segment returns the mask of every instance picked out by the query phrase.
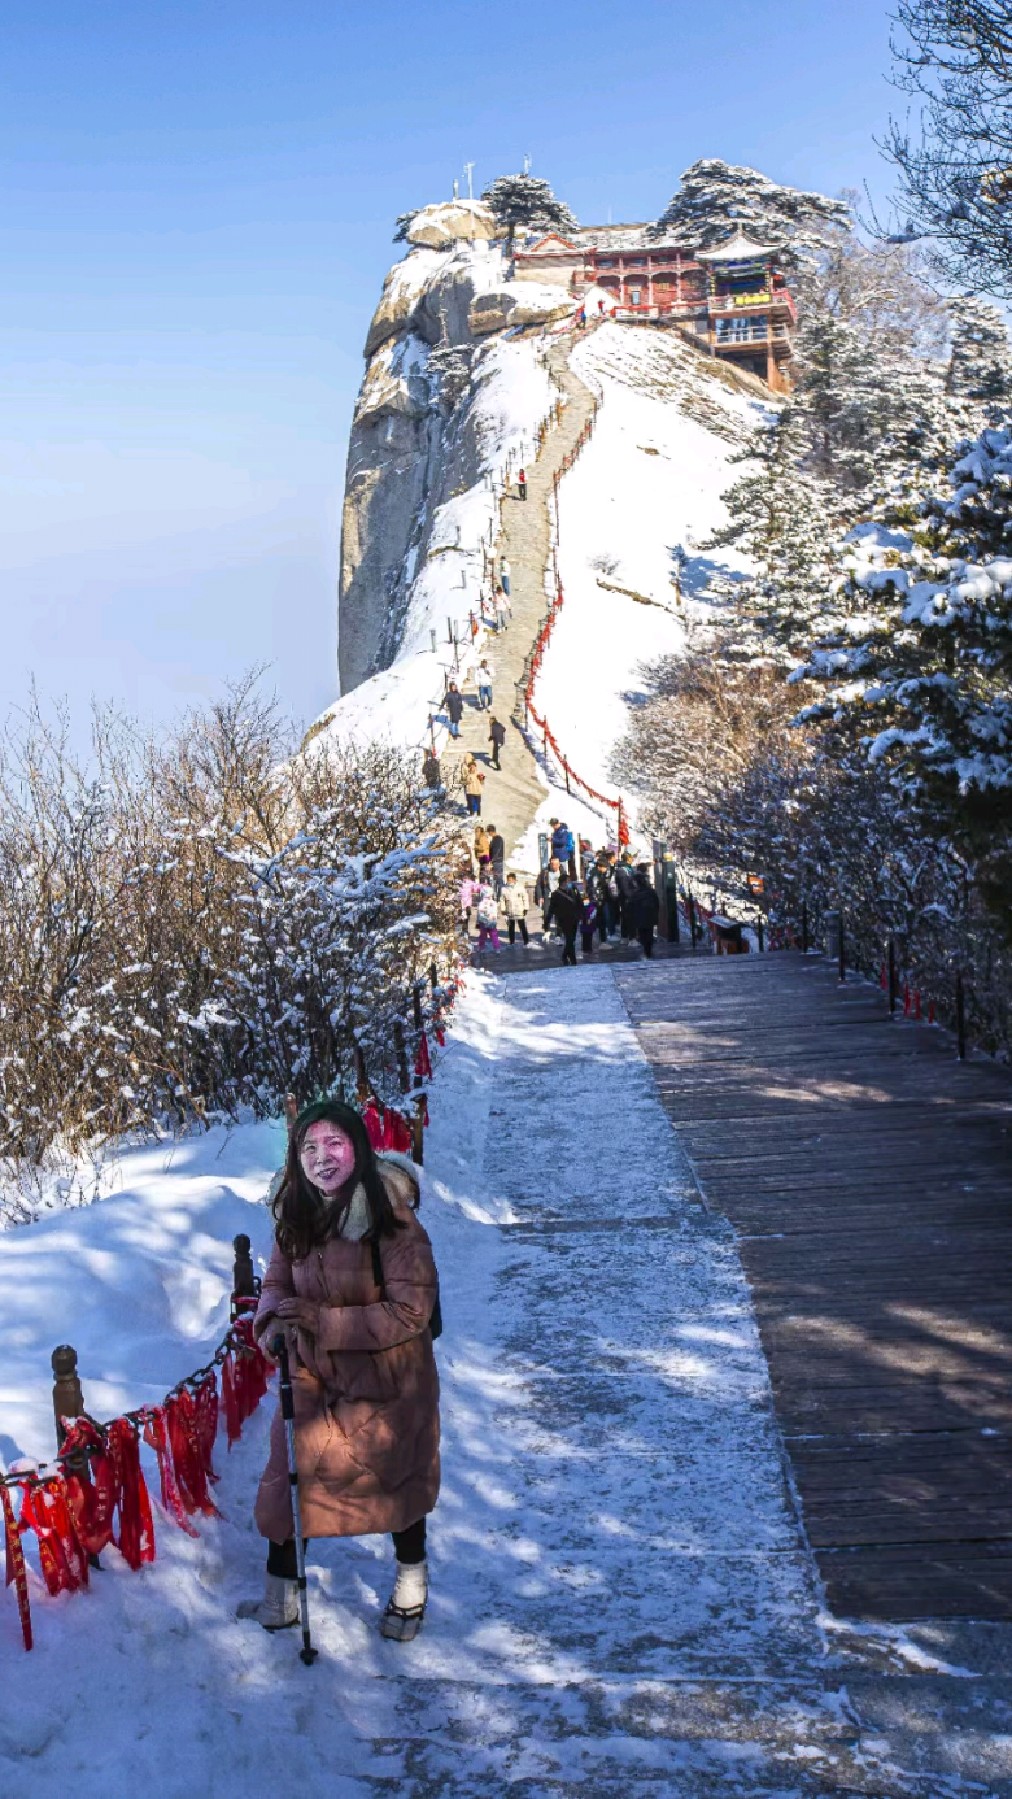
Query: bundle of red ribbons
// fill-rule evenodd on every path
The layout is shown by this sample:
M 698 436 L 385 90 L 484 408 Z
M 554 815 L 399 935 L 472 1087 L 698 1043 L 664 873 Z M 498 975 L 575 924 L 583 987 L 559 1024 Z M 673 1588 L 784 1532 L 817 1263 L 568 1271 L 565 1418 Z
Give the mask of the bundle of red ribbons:
M 191 1537 L 198 1534 L 190 1520 L 194 1515 L 219 1516 L 210 1489 L 217 1479 L 211 1460 L 219 1422 L 218 1368 L 221 1372 L 221 1400 L 229 1449 L 267 1390 L 269 1366 L 254 1339 L 250 1312 L 232 1324 L 209 1366 L 180 1384 L 158 1405 L 145 1407 L 103 1425 L 87 1417 L 65 1420 L 66 1432 L 55 1473 L 12 1475 L 0 1482 L 6 1550 L 6 1585 L 15 1585 L 25 1649 L 32 1648 L 32 1627 L 22 1536 L 31 1529 L 37 1537 L 40 1567 L 49 1593 L 73 1592 L 89 1585 L 89 1561 L 112 1542 L 132 1570 L 155 1560 L 155 1539 L 151 1504 L 140 1460 L 141 1440 L 154 1451 L 159 1469 L 162 1507 Z M 20 1509 L 16 1518 L 10 1490 L 20 1491 Z

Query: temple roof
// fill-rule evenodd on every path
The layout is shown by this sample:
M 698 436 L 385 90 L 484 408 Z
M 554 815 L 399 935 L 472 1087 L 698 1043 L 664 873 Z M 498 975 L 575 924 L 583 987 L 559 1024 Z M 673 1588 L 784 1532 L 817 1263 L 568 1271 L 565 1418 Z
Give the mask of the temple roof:
M 778 246 L 761 244 L 745 235 L 739 226 L 731 238 L 724 243 L 709 250 L 700 250 L 695 252 L 696 260 L 702 262 L 744 262 L 768 259 L 778 253 Z

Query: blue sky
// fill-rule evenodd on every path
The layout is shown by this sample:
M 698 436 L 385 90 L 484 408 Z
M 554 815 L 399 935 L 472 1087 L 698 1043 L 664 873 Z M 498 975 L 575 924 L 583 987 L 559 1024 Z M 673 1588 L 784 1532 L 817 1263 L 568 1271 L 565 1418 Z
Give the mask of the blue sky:
M 92 693 L 156 722 L 213 692 L 252 663 L 265 662 L 287 710 L 308 721 L 334 698 L 339 517 L 347 434 L 366 328 L 389 262 L 396 214 L 445 194 L 470 157 L 478 189 L 527 154 L 584 221 L 656 217 L 688 163 L 707 154 L 757 166 L 780 180 L 833 193 L 867 180 L 878 196 L 889 184 L 874 144 L 898 98 L 887 86 L 889 7 L 861 0 L 837 9 L 817 0 L 695 0 L 553 0 L 552 6 L 376 0 L 130 4 L 8 1 L 2 42 L 0 350 L 4 395 L 0 440 L 0 564 L 5 632 L 0 704 L 5 715 L 35 676 L 44 695 L 65 694 L 82 721 Z

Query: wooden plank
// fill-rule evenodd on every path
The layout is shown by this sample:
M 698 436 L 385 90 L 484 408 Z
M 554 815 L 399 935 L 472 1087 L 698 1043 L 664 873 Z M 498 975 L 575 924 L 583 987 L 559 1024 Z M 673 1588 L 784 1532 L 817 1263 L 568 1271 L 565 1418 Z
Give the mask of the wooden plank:
M 1012 1088 L 1007 1071 L 977 1059 L 958 1065 L 945 1034 L 889 1017 L 875 988 L 838 981 L 818 959 L 780 955 L 721 959 L 681 957 L 649 969 L 616 969 L 615 978 L 706 1202 L 735 1225 L 807 1528 L 834 1608 L 872 1618 L 1012 1617 L 1012 1256 Z

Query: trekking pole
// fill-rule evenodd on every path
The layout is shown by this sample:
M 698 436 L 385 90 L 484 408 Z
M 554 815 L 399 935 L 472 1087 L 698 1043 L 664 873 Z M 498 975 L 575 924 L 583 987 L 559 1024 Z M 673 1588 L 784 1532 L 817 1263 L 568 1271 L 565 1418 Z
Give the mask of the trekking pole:
M 272 1353 L 278 1360 L 281 1409 L 285 1432 L 293 1522 L 299 1599 L 303 1645 L 299 1658 L 307 1665 L 312 1665 L 319 1652 L 311 1645 L 308 1612 L 307 1589 L 305 1566 L 305 1546 L 302 1532 L 294 1433 L 294 1401 L 287 1342 L 283 1333 L 278 1333 L 271 1346 Z

